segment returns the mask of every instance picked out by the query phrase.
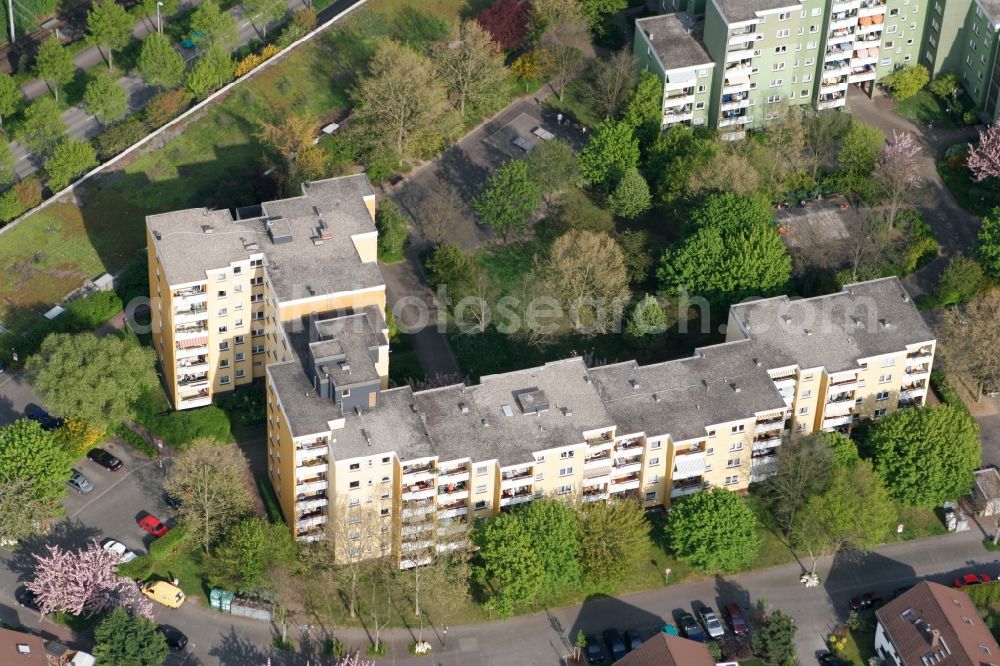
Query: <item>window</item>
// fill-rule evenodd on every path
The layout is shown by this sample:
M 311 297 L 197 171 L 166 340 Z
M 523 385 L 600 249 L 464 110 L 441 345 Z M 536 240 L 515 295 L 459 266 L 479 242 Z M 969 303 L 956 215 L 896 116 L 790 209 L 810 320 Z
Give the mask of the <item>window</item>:
M 889 392 L 887 391 L 881 391 L 876 394 L 875 400 L 878 401 L 883 401 L 888 400 L 889 396 Z
M 219 334 L 223 334 L 227 333 L 229 327 L 225 326 L 219 326 L 218 328 L 218 332 Z
M 228 314 L 228 310 L 225 308 L 220 308 L 217 313 L 220 317 L 229 315 Z
M 727 460 L 727 468 L 731 468 L 740 466 L 741 458 L 737 457 L 733 458 Z
M 706 450 L 706 456 L 710 456 L 714 454 L 714 447 L 708 447 Z
M 356 515 L 351 515 L 349 518 L 349 524 L 354 525 L 354 524 L 358 524 L 362 521 L 361 520 L 360 516 Z
M 739 479 L 738 476 L 727 476 L 725 479 L 725 485 L 732 485 L 738 483 Z
M 712 464 L 706 464 L 705 466 L 705 470 L 703 470 L 707 473 L 712 471 Z
M 890 367 L 894 366 L 896 361 L 895 357 L 883 358 L 881 362 L 881 367 Z
M 806 424 L 801 422 L 796 424 L 796 432 L 801 432 L 805 431 L 806 427 Z
M 701 110 L 705 108 L 705 103 L 703 102 L 696 102 L 695 108 L 698 110 Z
M 573 467 L 564 467 L 559 469 L 559 476 L 563 477 L 564 476 L 568 476 L 573 474 Z
M 651 492 L 649 492 L 645 493 L 645 501 L 652 501 L 656 500 L 658 494 L 654 491 Z
M 349 465 L 349 470 L 351 471 L 355 471 L 360 470 L 360 463 L 353 463 Z
M 237 346 L 238 345 L 244 344 L 245 340 L 245 336 L 243 335 L 238 335 L 236 336 L 235 337 L 234 342 Z
M 388 464 L 392 461 L 390 456 L 384 456 L 386 457 L 382 457 L 381 462 L 383 464 Z
M 350 397 L 351 393 L 350 389 L 344 389 L 341 393 L 342 398 L 343 397 Z
M 349 486 L 350 489 L 359 489 L 360 487 L 360 481 L 358 480 L 353 480 L 355 481 L 350 481 Z
M 384 508 L 380 509 L 380 516 L 382 517 L 386 517 L 390 515 L 390 509 L 388 508 Z
M 855 404 L 857 405 L 861 405 L 863 402 L 863 397 L 857 397 L 855 400 Z
M 230 383 L 230 376 L 228 375 L 224 375 L 220 377 L 220 384 L 226 385 Z
M 650 466 L 655 466 L 659 464 L 659 458 L 651 458 L 648 462 L 649 467 Z
M 237 352 L 235 355 L 235 361 L 239 362 L 245 360 L 245 353 L 241 352 Z
M 802 391 L 801 396 L 803 398 L 807 398 L 811 397 L 812 391 L 809 389 Z
M 807 374 L 809 375 L 804 375 L 801 380 L 801 381 L 805 382 L 812 381 L 815 375 L 811 374 Z
M 543 481 L 544 477 L 544 473 L 539 473 L 535 475 L 534 480 L 537 482 Z
M 810 25 L 809 29 L 809 33 L 812 34 L 818 33 L 819 29 L 819 26 L 814 24 L 815 25 Z
M 809 412 L 809 407 L 803 407 L 799 408 L 798 413 L 800 415 L 807 415 Z
M 710 438 L 714 438 L 716 435 L 716 430 L 712 429 L 714 430 L 710 430 L 707 432 L 707 436 Z
M 786 64 L 785 62 L 778 62 L 772 64 L 772 71 L 784 71 Z
M 265 353 L 265 345 L 254 345 L 252 348 L 252 353 L 255 355 L 261 354 Z
M 246 377 L 245 376 L 245 370 L 241 369 L 237 369 L 235 373 L 235 377 L 238 379 Z
M 239 328 L 243 326 L 243 319 L 241 318 L 237 318 L 234 323 L 234 328 Z
M 744 432 L 745 428 L 745 424 L 741 424 L 737 426 L 732 426 L 731 431 L 732 434 Z
M 778 16 L 778 20 L 781 21 L 789 20 L 791 16 L 791 12 L 781 12 Z
M 879 379 L 878 383 L 882 384 L 890 382 L 892 379 L 892 375 L 890 374 L 879 375 Z
M 482 466 L 478 466 L 476 469 L 476 475 L 479 476 L 486 475 L 488 471 L 488 466 L 484 465 Z
M 556 495 L 564 495 L 572 492 L 572 485 L 561 485 L 556 488 Z
M 887 411 L 887 408 L 878 408 L 880 409 L 876 409 L 874 413 L 874 417 L 880 417 L 885 415 Z
M 782 54 L 787 52 L 787 45 L 782 45 L 774 48 L 774 54 Z
M 235 311 L 236 310 L 242 310 L 244 306 L 244 304 L 242 300 L 237 300 L 234 306 Z M 241 290 L 239 289 L 234 289 L 234 292 L 238 292 Z
M 886 41 L 883 48 L 890 49 L 894 47 L 894 42 L 890 40 L 891 41 Z
M 807 57 L 804 62 L 805 66 L 810 67 L 808 66 L 813 66 L 815 63 L 815 58 L 813 57 Z
M 573 458 L 575 452 L 571 451 L 564 451 L 560 453 L 560 458 L 562 459 Z
M 776 36 L 778 38 L 787 38 L 791 32 L 787 29 L 782 29 L 777 31 Z
M 805 98 L 809 96 L 809 92 L 808 89 L 803 89 L 800 94 L 800 97 Z
M 485 500 L 479 500 L 481 501 L 476 501 L 474 505 L 474 510 L 479 511 L 485 509 L 487 504 Z
M 709 70 L 707 69 L 699 69 L 697 75 L 700 78 L 704 78 L 708 76 Z
M 219 283 L 225 281 L 226 277 L 227 276 L 223 273 L 219 273 L 218 275 L 217 273 L 216 279 Z
M 224 298 L 227 296 L 227 292 L 223 290 L 219 290 L 217 293 L 217 297 L 220 298 Z
M 705 85 L 699 85 L 697 88 L 697 93 L 702 93 L 706 92 L 707 89 Z
M 732 451 L 739 451 L 743 449 L 743 443 L 741 442 L 735 442 L 730 445 L 729 450 Z
M 803 73 L 802 81 L 803 83 L 811 81 L 812 77 L 812 73 L 805 73 L 804 75 Z
M 487 485 L 485 484 L 481 484 L 476 486 L 475 491 L 477 494 L 481 494 L 486 492 L 487 490 Z
M 220 359 L 219 366 L 221 368 L 228 368 L 229 366 L 229 359 Z
M 648 447 L 652 450 L 657 450 L 661 448 L 662 446 L 662 442 L 658 440 L 650 442 L 650 447 Z

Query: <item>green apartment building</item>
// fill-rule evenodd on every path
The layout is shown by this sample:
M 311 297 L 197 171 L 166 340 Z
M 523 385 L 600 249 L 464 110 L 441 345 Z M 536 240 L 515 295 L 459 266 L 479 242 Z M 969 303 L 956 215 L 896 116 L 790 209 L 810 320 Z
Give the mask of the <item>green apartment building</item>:
M 1000 11 L 1000 0 L 930 0 L 930 7 L 919 0 L 660 0 L 664 15 L 636 20 L 634 52 L 641 66 L 659 74 L 665 83 L 663 128 L 679 123 L 711 126 L 725 139 L 734 140 L 778 117 L 784 105 L 807 105 L 822 110 L 846 106 L 848 88 L 853 85 L 871 96 L 875 83 L 898 68 L 923 63 L 934 75 L 942 70 L 957 72 L 970 96 L 989 119 L 996 118 L 996 100 L 1000 85 L 996 48 Z

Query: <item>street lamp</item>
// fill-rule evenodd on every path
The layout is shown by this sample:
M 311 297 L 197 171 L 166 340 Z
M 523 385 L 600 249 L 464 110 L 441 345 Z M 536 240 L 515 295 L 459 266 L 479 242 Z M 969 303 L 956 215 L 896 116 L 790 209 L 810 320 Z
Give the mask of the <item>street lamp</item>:
M 160 9 L 165 4 L 161 1 L 156 2 L 157 20 L 157 32 L 162 35 L 162 30 Z

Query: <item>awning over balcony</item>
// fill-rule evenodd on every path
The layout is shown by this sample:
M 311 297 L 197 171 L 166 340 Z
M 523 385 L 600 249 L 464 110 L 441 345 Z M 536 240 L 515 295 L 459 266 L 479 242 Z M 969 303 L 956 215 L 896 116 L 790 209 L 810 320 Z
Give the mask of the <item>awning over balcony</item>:
M 696 79 L 696 74 L 692 69 L 687 71 L 677 72 L 672 71 L 667 74 L 668 82 L 672 84 L 683 83 L 693 83 Z
M 750 83 L 750 77 L 748 73 L 740 71 L 730 71 L 725 74 L 725 83 L 729 86 L 741 85 Z
M 207 344 L 208 340 L 208 336 L 202 336 L 178 341 L 177 344 L 179 348 L 191 348 L 203 346 Z
M 704 473 L 705 465 L 705 452 L 695 453 L 675 456 L 674 462 L 675 464 L 675 473 L 677 477 L 684 477 L 700 475 Z

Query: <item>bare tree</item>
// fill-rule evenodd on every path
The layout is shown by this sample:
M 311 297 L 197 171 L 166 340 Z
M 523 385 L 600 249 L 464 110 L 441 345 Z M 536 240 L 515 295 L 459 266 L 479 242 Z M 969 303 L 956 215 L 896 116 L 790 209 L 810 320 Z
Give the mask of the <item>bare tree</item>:
M 976 182 L 981 182 L 988 178 L 1000 178 L 1000 124 L 993 124 L 980 132 L 978 145 L 969 144 L 969 148 L 967 160 L 967 166 Z
M 824 488 L 835 463 L 831 449 L 823 434 L 816 433 L 797 440 L 787 441 L 779 446 L 775 474 L 765 482 L 764 490 L 772 502 L 773 512 L 785 537 L 790 537 L 796 522 L 798 512 L 812 496 Z
M 447 38 L 433 48 L 432 55 L 437 70 L 452 98 L 456 101 L 459 112 L 464 118 L 467 104 L 477 105 L 486 103 L 497 98 L 506 74 L 502 50 L 476 20 L 466 20 L 455 25 Z
M 888 141 L 879 154 L 873 176 L 887 198 L 889 203 L 889 212 L 888 221 L 890 229 L 894 227 L 894 219 L 899 208 L 920 182 L 920 173 L 915 159 L 921 149 L 911 133 L 897 133 L 894 129 L 892 138 Z
M 577 68 L 584 58 L 584 51 L 589 45 L 589 28 L 582 18 L 569 16 L 549 25 L 540 39 L 542 64 L 552 77 L 552 84 L 559 100 L 563 100 L 566 85 L 573 77 Z
M 784 165 L 785 170 L 794 172 L 804 168 L 807 161 L 805 153 L 806 149 L 806 126 L 804 122 L 801 109 L 797 106 L 785 105 L 781 111 L 778 119 L 767 126 L 765 137 L 767 143 L 773 150 L 771 177 L 772 185 L 782 169 L 778 168 Z
M 448 232 L 455 222 L 462 220 L 467 214 L 472 215 L 462 198 L 456 190 L 442 180 L 440 186 L 433 189 L 428 190 L 417 206 L 419 213 L 415 217 L 422 234 L 428 241 L 435 245 L 441 244 L 447 241 L 449 237 Z
M 876 277 L 875 272 L 890 241 L 889 228 L 885 218 L 881 215 L 870 213 L 860 219 L 852 228 L 850 236 L 849 261 L 850 281 L 857 281 Z
M 951 374 L 974 382 L 976 387 L 976 401 L 981 400 L 984 383 L 1000 376 L 1000 307 L 1000 292 L 988 291 L 966 302 L 962 311 L 955 309 L 946 310 L 941 323 L 937 328 L 939 350 L 947 368 Z
M 820 168 L 830 162 L 831 156 L 835 155 L 837 143 L 846 131 L 850 121 L 850 116 L 834 111 L 821 111 L 807 114 L 804 118 L 804 122 L 806 130 L 805 139 L 805 152 L 806 160 L 812 179 L 816 178 Z
M 349 582 L 348 597 L 348 611 L 351 618 L 357 617 L 359 595 L 358 584 L 361 573 L 370 563 L 390 556 L 393 537 L 391 519 L 383 510 L 388 511 L 392 504 L 382 500 L 351 505 L 349 496 L 341 495 L 333 502 L 326 526 L 326 537 L 322 543 L 326 546 L 328 554 L 344 573 Z
M 637 81 L 637 71 L 634 57 L 630 51 L 623 49 L 604 59 L 594 61 L 591 82 L 587 94 L 597 114 L 605 118 L 617 119 L 628 100 Z

